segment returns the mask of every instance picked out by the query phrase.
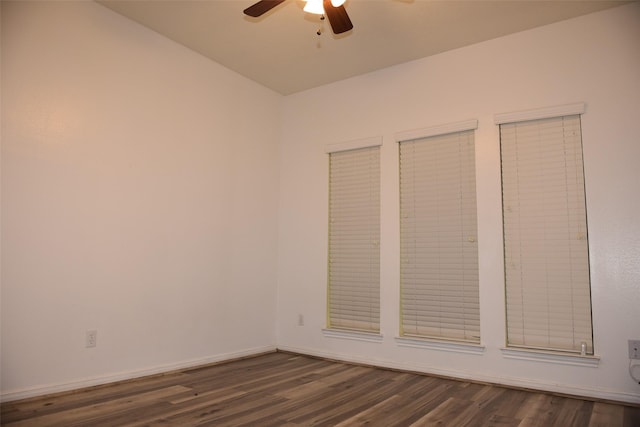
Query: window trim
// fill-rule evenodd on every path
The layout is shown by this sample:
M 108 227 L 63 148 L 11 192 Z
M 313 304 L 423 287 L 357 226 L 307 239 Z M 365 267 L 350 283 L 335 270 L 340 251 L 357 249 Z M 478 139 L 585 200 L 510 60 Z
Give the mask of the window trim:
M 343 326 L 333 326 L 331 320 L 331 257 L 331 227 L 330 222 L 327 230 L 329 234 L 327 259 L 326 316 L 326 326 L 323 330 L 327 336 L 365 340 L 374 340 L 379 336 L 381 326 L 378 318 L 378 330 L 373 330 L 354 328 L 350 328 Z M 332 174 L 331 165 L 332 154 L 340 154 L 346 152 L 351 152 L 368 149 L 377 149 L 378 162 L 380 162 L 380 147 L 382 146 L 383 140 L 381 136 L 371 137 L 331 144 L 326 145 L 326 152 L 329 159 L 329 179 L 331 183 Z M 328 195 L 329 202 L 328 211 L 328 218 L 331 222 L 331 184 L 329 182 Z M 380 163 L 378 163 L 378 180 L 381 180 L 380 173 Z M 379 300 L 377 310 L 380 317 L 381 307 Z M 380 291 L 380 282 L 378 277 L 378 299 Z M 380 244 L 378 239 L 378 253 Z M 378 212 L 380 209 L 380 205 L 378 205 Z
M 528 110 L 495 114 L 494 117 L 494 123 L 498 125 L 526 121 L 558 117 L 572 115 L 582 115 L 586 110 L 586 104 L 581 102 L 582 103 L 576 103 Z
M 471 119 L 469 120 L 461 121 L 445 124 L 411 130 L 402 131 L 395 134 L 395 141 L 398 143 L 411 140 L 424 138 L 471 130 L 476 130 L 478 127 L 478 119 Z
M 548 349 L 509 344 L 508 332 L 505 330 L 505 346 L 500 349 L 505 358 L 513 359 L 539 361 L 569 365 L 597 367 L 600 359 L 598 355 L 594 353 L 584 355 L 572 350 L 556 349 Z M 494 114 L 494 122 L 498 127 L 498 131 L 500 135 L 502 125 L 507 125 L 524 122 L 539 120 L 562 118 L 569 116 L 578 116 L 582 132 L 582 116 L 586 110 L 586 103 L 577 103 L 513 112 Z M 595 342 L 593 320 L 593 302 L 591 297 L 592 289 L 592 284 L 589 279 L 590 308 L 591 312 L 590 320 L 591 336 L 591 345 L 595 352 Z M 587 254 L 587 266 L 591 267 L 590 258 Z M 505 275 L 504 280 L 504 288 L 506 293 L 507 284 Z M 505 317 L 507 309 L 507 303 L 505 299 Z M 584 158 L 582 159 L 583 174 L 584 172 Z M 586 191 L 584 197 L 586 211 Z M 504 204 L 502 207 L 504 223 Z M 502 147 L 500 153 L 502 164 Z M 503 179 L 501 165 L 501 181 Z M 503 230 L 503 241 L 504 239 L 504 228 Z M 582 141 L 580 145 L 582 151 Z M 505 247 L 503 243 L 503 252 Z
M 478 337 L 478 342 L 468 340 L 443 337 L 435 337 L 406 334 L 403 333 L 403 328 L 402 309 L 400 309 L 399 328 L 399 335 L 395 338 L 398 345 L 403 347 L 424 348 L 446 351 L 476 354 L 484 353 L 484 347 L 482 344 L 482 336 Z M 474 140 L 474 151 L 475 149 L 475 132 L 478 127 L 478 119 L 469 119 L 467 120 L 454 122 L 422 128 L 397 132 L 395 135 L 395 140 L 399 148 L 402 143 L 426 138 L 444 136 L 450 134 L 472 131 Z M 400 304 L 402 307 L 402 295 L 400 295 Z M 480 292 L 478 284 L 478 294 Z M 479 332 L 481 336 L 481 328 Z
M 349 151 L 358 149 L 374 147 L 383 145 L 383 140 L 382 136 L 373 136 L 375 137 L 370 137 L 353 140 L 330 144 L 327 144 L 325 148 L 325 153 L 329 154 L 334 153 L 345 151 Z

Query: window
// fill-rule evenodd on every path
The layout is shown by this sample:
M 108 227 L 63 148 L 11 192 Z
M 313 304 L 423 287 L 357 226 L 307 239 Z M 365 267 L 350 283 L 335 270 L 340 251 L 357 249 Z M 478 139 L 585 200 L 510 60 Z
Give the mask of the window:
M 545 111 L 533 112 L 530 120 L 511 121 L 509 115 L 495 118 L 500 126 L 506 295 L 507 327 L 507 346 L 512 347 L 573 352 L 593 353 L 589 264 L 580 114 L 585 106 L 579 104 L 560 109 L 570 114 L 552 117 L 535 118 L 536 114 L 545 116 Z
M 400 154 L 401 300 L 401 335 L 480 343 L 476 199 L 475 177 L 474 132 L 478 122 L 472 121 L 443 128 L 436 128 L 434 132 L 424 131 L 428 133 L 457 130 L 449 133 L 401 141 L 399 145 Z
M 379 146 L 370 146 L 362 148 L 352 148 L 342 151 L 333 151 L 329 153 L 330 170 L 329 195 L 329 243 L 328 266 L 328 328 L 343 329 L 371 332 L 379 332 L 380 304 L 380 251 L 379 247 L 380 231 L 380 173 Z

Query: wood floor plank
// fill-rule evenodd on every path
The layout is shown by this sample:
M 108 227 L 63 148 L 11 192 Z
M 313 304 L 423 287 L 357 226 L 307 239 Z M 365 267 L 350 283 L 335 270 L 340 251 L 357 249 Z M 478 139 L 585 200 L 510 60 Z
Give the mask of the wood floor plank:
M 533 394 L 532 393 L 520 390 L 507 389 L 507 392 L 503 394 L 500 400 L 500 406 L 495 411 L 502 416 L 516 419 L 521 421 L 522 418 L 520 409 L 528 406 L 529 402 L 532 398 Z
M 544 427 L 549 425 L 547 419 L 549 415 L 548 408 L 552 406 L 552 402 L 553 396 L 542 394 L 535 394 L 533 400 L 528 407 L 521 408 L 524 413 L 520 427 L 538 427 L 536 426 Z
M 557 425 L 576 426 L 587 426 L 589 423 L 593 406 L 593 402 L 586 401 L 570 398 L 566 398 L 562 404 L 562 408 L 559 412 L 555 422 Z
M 224 404 L 233 405 L 235 400 L 247 394 L 246 392 L 231 392 L 227 390 L 218 390 L 211 393 L 202 393 L 192 399 L 187 400 L 183 399 L 176 403 L 167 402 L 165 405 L 157 405 L 151 408 L 147 408 L 143 411 L 139 409 L 121 413 L 116 418 L 112 415 L 107 415 L 104 420 L 96 420 L 99 427 L 116 426 L 138 427 L 153 424 L 166 425 L 169 419 L 176 418 L 187 413 L 191 413 L 211 407 L 217 404 Z
M 489 419 L 498 412 L 502 404 L 502 397 L 507 394 L 506 389 L 499 387 L 485 387 L 473 397 L 467 406 L 460 414 L 456 416 L 453 422 L 468 426 L 482 426 L 486 425 Z M 504 414 L 501 421 L 505 421 L 509 418 Z
M 624 406 L 624 414 L 623 427 L 636 427 L 640 426 L 640 406 L 634 407 Z
M 461 426 L 530 427 L 536 426 L 587 427 L 640 427 L 640 406 L 606 403 L 429 376 L 336 362 L 283 352 L 274 352 L 256 357 L 206 366 L 174 373 L 72 392 L 1 404 L 0 425 L 10 427 L 30 426 L 45 427 L 55 426 L 74 427 L 213 426 L 256 427 L 349 426 L 368 425 L 390 427 L 449 425 Z
M 449 397 L 432 411 L 430 411 L 418 420 L 411 424 L 411 427 L 416 427 L 452 424 L 452 419 L 463 410 L 468 401 L 459 399 L 453 397 Z
M 373 400 L 373 396 L 368 393 L 375 391 L 380 391 L 385 385 L 389 383 L 389 380 L 383 380 L 377 377 L 375 371 L 371 371 L 358 376 L 331 386 L 328 394 L 323 399 L 316 402 L 311 406 L 301 408 L 291 413 L 287 416 L 287 420 L 296 423 L 319 425 L 330 423 L 336 418 L 341 419 L 348 416 L 344 414 L 362 404 L 360 399 L 367 399 L 367 404 Z
M 381 423 L 388 419 L 390 412 L 398 407 L 393 403 L 403 399 L 398 395 L 393 395 L 364 410 L 359 412 L 352 416 L 336 424 L 335 427 L 346 427 L 356 425 L 366 425 L 375 424 L 376 422 Z
M 596 402 L 593 406 L 590 421 L 587 427 L 606 427 L 612 425 L 623 425 L 624 415 L 624 407 L 606 403 Z
M 410 425 L 416 422 L 425 415 L 436 409 L 447 400 L 456 394 L 459 389 L 454 381 L 438 381 L 437 385 L 433 386 L 421 396 L 415 396 L 418 405 L 413 413 L 408 414 L 402 425 Z
M 389 396 L 395 396 L 400 390 L 400 385 L 392 381 L 386 380 L 374 389 L 359 391 L 354 398 L 340 402 L 340 405 L 335 410 L 325 414 L 320 419 L 316 418 L 318 425 L 331 426 L 365 411 L 372 407 L 376 407 L 376 411 L 375 415 L 382 420 L 386 419 L 385 416 L 389 411 L 388 405 L 392 405 L 395 399 L 390 399 Z
M 14 423 L 15 427 L 67 427 L 75 424 L 79 422 L 90 422 L 104 414 L 114 414 L 132 407 L 143 407 L 148 404 L 159 401 L 164 398 L 188 391 L 188 389 L 180 385 L 173 386 L 138 394 L 134 396 L 127 396 L 104 402 L 64 410 L 56 413 L 52 413 L 22 420 Z
M 12 408 L 13 402 L 2 405 L 3 411 L 0 420 L 5 419 L 17 420 L 25 418 L 31 418 L 53 413 L 58 413 L 66 410 L 88 405 L 93 405 L 128 396 L 132 396 L 165 387 L 183 383 L 184 374 L 178 373 L 169 375 L 149 377 L 135 381 L 129 381 L 103 386 L 99 386 L 66 393 L 60 393 L 49 396 L 20 400 L 19 411 L 10 415 L 4 413 L 5 407 Z

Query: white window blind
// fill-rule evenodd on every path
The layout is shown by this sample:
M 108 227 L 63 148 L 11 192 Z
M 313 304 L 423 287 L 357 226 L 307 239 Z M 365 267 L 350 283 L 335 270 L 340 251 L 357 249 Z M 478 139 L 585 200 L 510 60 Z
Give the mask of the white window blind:
M 500 124 L 502 174 L 507 326 L 508 346 L 579 353 L 583 342 L 586 346 L 586 354 L 593 354 L 590 284 L 580 114 L 542 119 Z
M 379 241 L 380 237 L 380 173 L 379 146 L 330 153 L 329 214 L 328 310 L 328 328 L 379 332 L 380 302 L 380 261 Z
M 474 133 L 471 129 L 447 134 L 400 142 L 401 278 L 401 319 L 402 335 L 454 340 L 476 343 L 480 342 L 477 232 Z

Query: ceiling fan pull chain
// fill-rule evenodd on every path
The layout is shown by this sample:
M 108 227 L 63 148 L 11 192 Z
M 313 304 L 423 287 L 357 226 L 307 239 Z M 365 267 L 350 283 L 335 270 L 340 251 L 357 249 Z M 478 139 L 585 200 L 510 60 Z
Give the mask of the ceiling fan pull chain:
M 323 24 L 325 19 L 325 15 L 324 14 L 320 16 L 320 27 L 319 25 L 317 32 L 315 33 L 319 36 L 322 34 L 323 30 Z

